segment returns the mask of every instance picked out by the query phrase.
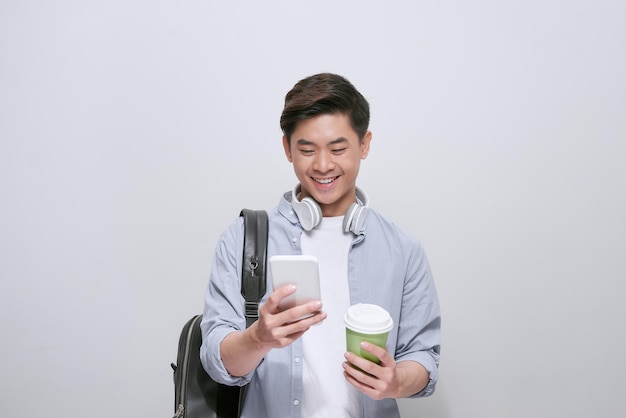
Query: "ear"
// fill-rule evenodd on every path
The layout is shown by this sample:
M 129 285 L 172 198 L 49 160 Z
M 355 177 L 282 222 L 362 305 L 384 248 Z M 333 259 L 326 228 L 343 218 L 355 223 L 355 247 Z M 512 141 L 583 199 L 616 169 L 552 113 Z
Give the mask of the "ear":
M 368 156 L 370 148 L 370 144 L 372 139 L 372 135 L 371 131 L 368 130 L 365 134 L 362 140 L 360 145 L 361 147 L 361 159 L 363 160 Z
M 288 140 L 286 136 L 284 134 L 282 139 L 283 143 L 283 146 L 285 154 L 289 162 L 293 163 L 292 155 L 290 145 Z

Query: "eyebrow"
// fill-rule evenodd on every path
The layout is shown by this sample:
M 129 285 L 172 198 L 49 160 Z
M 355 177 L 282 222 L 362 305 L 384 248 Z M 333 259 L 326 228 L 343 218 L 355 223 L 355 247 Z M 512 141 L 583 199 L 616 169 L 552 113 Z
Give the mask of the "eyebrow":
M 312 146 L 317 145 L 313 142 L 302 138 L 297 141 L 298 146 L 299 145 L 306 146 Z M 343 137 L 339 137 L 339 138 L 333 140 L 328 143 L 328 145 L 334 145 L 342 143 L 348 142 L 347 138 Z

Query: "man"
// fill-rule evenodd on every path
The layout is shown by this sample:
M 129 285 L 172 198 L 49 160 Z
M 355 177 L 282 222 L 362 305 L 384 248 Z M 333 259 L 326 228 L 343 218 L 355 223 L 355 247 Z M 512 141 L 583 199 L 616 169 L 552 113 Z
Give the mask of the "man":
M 288 417 L 400 417 L 395 398 L 430 396 L 435 389 L 440 347 L 440 311 L 435 288 L 426 256 L 419 242 L 368 206 L 367 196 L 356 185 L 361 160 L 368 156 L 372 135 L 369 129 L 369 106 L 365 98 L 343 77 L 332 74 L 318 74 L 299 81 L 286 96 L 280 123 L 283 131 L 283 146 L 288 161 L 292 163 L 299 184 L 281 197 L 278 206 L 269 213 L 268 258 L 276 254 L 311 254 L 319 259 L 322 301 L 314 301 L 282 311 L 278 309 L 279 301 L 296 291 L 293 286 L 273 289 L 268 271 L 267 292 L 259 308 L 259 320 L 245 329 L 244 303 L 240 290 L 241 257 L 243 245 L 243 229 L 241 218 L 223 233 L 219 240 L 206 297 L 201 356 L 205 369 L 216 381 L 231 385 L 250 384 L 241 417 L 283 418 Z M 361 347 L 381 360 L 378 364 L 346 352 L 343 316 L 350 305 L 357 303 L 377 304 L 389 311 L 394 322 L 386 349 L 365 343 Z

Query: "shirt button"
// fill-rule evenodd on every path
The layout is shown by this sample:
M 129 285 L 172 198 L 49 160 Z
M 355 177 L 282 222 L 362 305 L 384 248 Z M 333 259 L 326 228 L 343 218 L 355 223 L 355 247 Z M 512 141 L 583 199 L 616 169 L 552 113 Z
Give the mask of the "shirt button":
M 300 358 L 299 357 L 295 357 L 294 360 L 295 363 L 299 363 L 300 362 Z
M 293 402 L 294 405 L 297 406 L 299 405 L 299 400 L 295 399 Z
M 297 241 L 297 237 L 293 237 L 292 240 L 295 244 Z

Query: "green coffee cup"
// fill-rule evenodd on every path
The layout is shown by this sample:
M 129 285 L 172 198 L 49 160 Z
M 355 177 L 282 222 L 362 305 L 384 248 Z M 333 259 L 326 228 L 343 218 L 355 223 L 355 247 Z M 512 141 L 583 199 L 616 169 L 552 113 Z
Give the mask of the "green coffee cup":
M 380 347 L 385 348 L 389 332 L 393 327 L 393 321 L 389 313 L 383 308 L 377 305 L 359 303 L 350 307 L 344 316 L 344 320 L 346 327 L 346 336 L 347 350 L 361 357 L 376 363 L 381 362 L 378 358 L 367 351 L 361 349 L 360 344 L 364 340 Z

